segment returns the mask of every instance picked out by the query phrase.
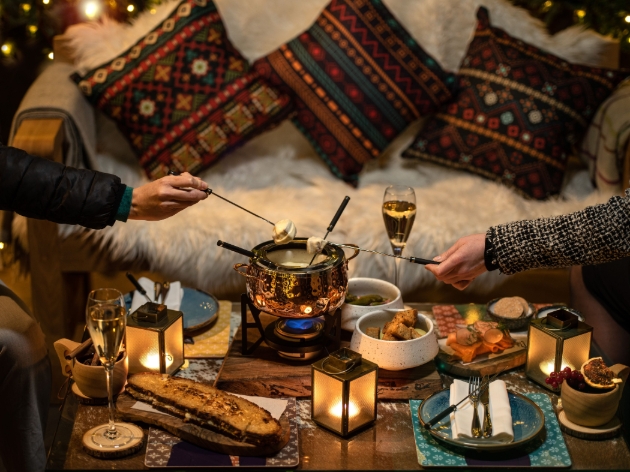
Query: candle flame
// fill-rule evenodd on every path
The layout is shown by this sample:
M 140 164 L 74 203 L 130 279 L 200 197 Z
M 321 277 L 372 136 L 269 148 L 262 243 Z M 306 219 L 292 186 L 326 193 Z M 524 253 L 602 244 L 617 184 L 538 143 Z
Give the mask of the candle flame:
M 549 360 L 542 361 L 539 365 L 540 370 L 546 375 L 548 376 L 554 371 L 555 367 L 555 359 L 547 359 Z M 561 363 L 561 370 L 568 366 L 573 370 L 576 368 L 571 364 L 563 357 Z
M 150 353 L 146 355 L 141 359 L 141 364 L 148 369 L 154 371 L 160 371 L 160 357 L 159 353 Z M 173 362 L 173 357 L 169 354 L 165 354 L 166 362 L 166 366 L 167 368 L 171 366 Z
M 335 405 L 331 407 L 329 411 L 330 415 L 335 416 L 333 417 L 341 418 L 343 413 L 343 406 L 341 400 L 335 404 Z M 350 418 L 356 417 L 359 413 L 359 408 L 351 401 L 348 406 L 348 414 Z

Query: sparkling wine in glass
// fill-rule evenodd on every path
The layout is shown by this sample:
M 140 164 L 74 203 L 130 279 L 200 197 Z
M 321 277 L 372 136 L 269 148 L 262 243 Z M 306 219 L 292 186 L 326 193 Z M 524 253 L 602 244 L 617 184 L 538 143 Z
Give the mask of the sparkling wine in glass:
M 97 427 L 91 434 L 92 445 L 108 450 L 117 449 L 134 440 L 132 429 L 138 429 L 133 425 L 115 422 L 115 409 L 113 399 L 113 375 L 114 365 L 118 357 L 125 332 L 127 310 L 122 293 L 115 289 L 96 289 L 89 293 L 86 309 L 86 323 L 96 351 L 104 367 L 107 379 L 109 418 L 109 423 Z
M 400 256 L 405 247 L 416 216 L 416 202 L 414 189 L 410 187 L 399 185 L 392 185 L 387 187 L 384 194 L 382 211 L 386 229 L 394 254 Z M 395 259 L 394 284 L 398 286 L 399 265 L 400 259 Z

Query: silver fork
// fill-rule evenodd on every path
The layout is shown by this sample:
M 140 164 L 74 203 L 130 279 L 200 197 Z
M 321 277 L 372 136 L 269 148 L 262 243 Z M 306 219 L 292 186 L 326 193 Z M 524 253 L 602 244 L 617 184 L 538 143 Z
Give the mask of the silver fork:
M 479 416 L 478 415 L 479 393 L 480 381 L 480 377 L 471 377 L 469 383 L 469 393 L 470 397 L 473 407 L 473 416 L 472 425 L 471 429 L 473 437 L 477 438 L 482 437 L 482 434 Z

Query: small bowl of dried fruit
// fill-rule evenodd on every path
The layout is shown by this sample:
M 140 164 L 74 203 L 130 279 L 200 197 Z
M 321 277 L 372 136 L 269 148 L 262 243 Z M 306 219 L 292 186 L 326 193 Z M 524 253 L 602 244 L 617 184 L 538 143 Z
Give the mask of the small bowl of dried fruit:
M 401 309 L 404 307 L 400 290 L 394 285 L 390 283 L 379 279 L 369 278 L 353 278 L 348 280 L 348 291 L 344 303 L 341 308 L 341 326 L 343 330 L 354 331 L 357 320 L 362 316 L 377 309 Z
M 573 423 L 587 427 L 597 427 L 607 424 L 616 414 L 624 386 L 630 370 L 627 366 L 619 364 L 607 367 L 601 357 L 590 359 L 584 363 L 580 370 L 573 370 L 569 367 L 565 367 L 561 372 L 552 372 L 546 381 L 554 390 L 560 390 L 563 411 L 567 419 Z
M 510 297 L 497 298 L 487 303 L 486 309 L 489 317 L 511 331 L 526 330 L 530 322 L 533 318 L 536 312 L 535 307 L 530 303 L 521 297 L 516 296 Z

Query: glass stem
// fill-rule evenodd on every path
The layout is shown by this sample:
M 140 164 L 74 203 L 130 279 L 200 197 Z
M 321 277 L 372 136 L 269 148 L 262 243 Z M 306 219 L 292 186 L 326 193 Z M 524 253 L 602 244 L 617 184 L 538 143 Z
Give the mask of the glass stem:
M 109 421 L 108 429 L 106 434 L 110 439 L 114 439 L 118 433 L 116 429 L 115 422 L 115 410 L 113 398 L 113 376 L 114 364 L 111 362 L 107 362 L 104 366 L 106 374 L 107 385 L 108 399 Z
M 395 265 L 394 272 L 394 285 L 399 288 L 399 268 L 401 260 L 401 259 L 396 258 L 394 261 Z M 393 247 L 393 251 L 394 255 L 398 256 L 402 255 L 403 249 L 402 247 Z

